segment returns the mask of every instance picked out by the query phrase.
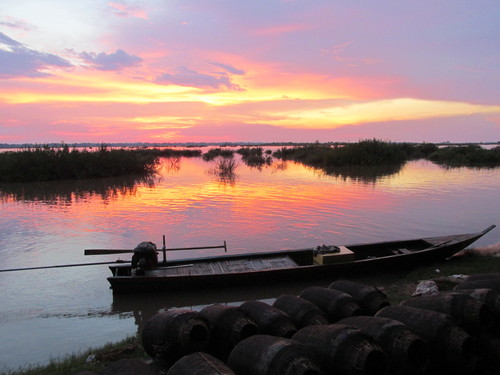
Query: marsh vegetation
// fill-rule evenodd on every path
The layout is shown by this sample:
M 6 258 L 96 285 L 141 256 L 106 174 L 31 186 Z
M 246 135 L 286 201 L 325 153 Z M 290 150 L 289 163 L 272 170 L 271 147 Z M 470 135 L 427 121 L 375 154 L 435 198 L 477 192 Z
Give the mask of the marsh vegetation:
M 20 151 L 9 151 L 0 153 L 0 182 L 17 182 L 83 179 L 132 175 L 143 176 L 150 175 L 156 172 L 160 157 L 185 156 L 191 157 L 200 156 L 201 152 L 195 150 L 147 149 L 111 149 L 106 145 L 102 145 L 96 150 L 80 150 L 75 148 L 71 149 L 67 144 L 63 144 L 59 147 L 41 146 L 29 147 Z
M 326 145 L 318 143 L 309 145 L 289 148 L 283 148 L 275 152 L 273 156 L 286 160 L 294 160 L 310 166 L 326 169 L 332 167 L 345 166 L 349 165 L 364 166 L 372 166 L 386 164 L 401 164 L 410 158 L 411 148 L 408 144 L 384 142 L 377 140 L 365 140 L 357 143 Z
M 264 165 L 271 165 L 272 161 L 272 158 L 270 154 L 270 149 L 264 153 L 263 147 L 245 147 L 237 150 L 236 152 L 242 156 L 242 160 L 247 166 L 252 167 L 256 167 L 258 168 Z
M 230 158 L 234 157 L 234 151 L 230 149 L 218 148 L 212 148 L 202 155 L 203 160 L 208 161 L 214 160 L 215 158 L 219 157 L 226 158 Z
M 236 170 L 238 166 L 236 162 L 233 158 L 229 158 L 219 157 L 215 162 L 214 166 L 211 167 L 208 171 L 209 174 L 216 177 L 220 182 L 227 183 L 234 183 L 237 178 Z
M 428 159 L 437 164 L 452 167 L 470 166 L 471 167 L 494 167 L 500 165 L 500 145 L 490 150 L 485 149 L 478 145 L 470 144 L 471 145 L 450 147 L 438 149 L 428 155 Z
M 258 147 L 243 147 L 236 150 L 220 147 L 211 149 L 204 153 L 199 150 L 187 149 L 149 148 L 131 149 L 113 149 L 103 144 L 96 150 L 71 148 L 64 143 L 57 147 L 47 145 L 28 147 L 20 151 L 8 151 L 0 153 L 0 182 L 17 182 L 83 179 L 131 175 L 144 176 L 154 174 L 160 162 L 160 158 L 199 157 L 206 161 L 212 161 L 218 158 L 231 160 L 235 153 L 239 154 L 243 163 L 250 167 L 260 168 L 271 165 L 274 157 L 283 161 L 291 160 L 323 171 L 328 174 L 343 175 L 345 170 L 379 168 L 383 167 L 386 171 L 396 171 L 409 160 L 426 159 L 446 167 L 496 167 L 500 165 L 500 146 L 488 150 L 477 145 L 439 147 L 431 143 L 414 144 L 410 143 L 394 143 L 371 139 L 355 143 L 339 144 L 326 144 L 318 143 L 280 148 L 274 152 Z M 236 162 L 218 161 L 218 169 L 228 176 L 228 169 L 234 171 Z
M 500 165 L 500 147 L 496 147 L 490 150 L 485 149 L 478 145 L 452 146 L 441 148 L 434 144 L 423 143 L 419 144 L 385 142 L 375 139 L 371 140 L 364 140 L 357 143 L 327 145 L 318 143 L 301 146 L 280 148 L 272 156 L 285 160 L 292 160 L 324 171 L 329 174 L 342 174 L 342 170 L 346 168 L 361 167 L 367 168 L 384 166 L 388 170 L 397 170 L 409 160 L 426 159 L 441 165 L 452 167 L 457 166 L 496 167 Z

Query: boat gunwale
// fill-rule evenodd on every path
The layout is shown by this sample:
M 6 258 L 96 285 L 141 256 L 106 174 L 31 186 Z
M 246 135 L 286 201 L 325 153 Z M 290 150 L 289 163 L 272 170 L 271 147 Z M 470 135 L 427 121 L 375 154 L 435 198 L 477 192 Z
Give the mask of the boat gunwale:
M 228 260 L 246 258 L 262 258 L 274 256 L 294 254 L 305 254 L 314 251 L 314 248 L 302 248 L 300 249 L 288 249 L 272 250 L 260 252 L 243 253 L 222 255 L 206 256 L 201 257 L 176 259 L 167 261 L 167 265 L 160 262 L 157 268 L 163 268 L 175 265 L 181 265 L 189 263 L 195 263 L 222 260 Z M 460 241 L 461 243 L 477 236 L 482 236 L 483 232 L 472 233 L 419 238 L 407 240 L 399 240 L 379 242 L 353 244 L 344 246 L 349 249 L 373 246 L 390 246 L 404 243 L 419 242 L 423 241 L 428 242 L 429 246 L 422 249 L 415 250 L 407 254 L 391 254 L 372 259 L 359 259 L 352 262 L 370 261 L 393 256 L 401 257 L 405 255 L 409 255 L 435 249 L 446 245 L 446 243 L 439 245 L 433 245 L 430 241 L 450 238 L 450 241 L 457 237 L 466 237 Z M 130 262 L 117 265 L 113 265 L 109 268 L 116 268 L 130 265 Z
M 386 269 L 401 260 L 398 264 L 405 265 L 410 265 L 409 259 L 418 258 L 428 261 L 432 259 L 442 259 L 447 258 L 471 244 L 496 226 L 492 225 L 482 232 L 421 238 L 413 240 L 391 241 L 368 244 L 352 245 L 346 245 L 346 247 L 364 246 L 388 246 L 422 240 L 443 241 L 440 245 L 431 245 L 426 248 L 403 254 L 391 254 L 373 258 L 368 258 L 345 262 L 320 265 L 314 263 L 292 267 L 248 270 L 232 272 L 173 275 L 146 275 L 142 276 L 128 275 L 115 276 L 113 269 L 121 266 L 109 266 L 114 275 L 107 278 L 110 284 L 114 294 L 156 291 L 163 290 L 191 289 L 202 287 L 213 287 L 224 286 L 226 281 L 234 281 L 233 284 L 240 285 L 265 281 L 276 281 L 301 276 L 308 278 L 326 276 L 330 277 L 337 276 L 346 272 L 359 272 L 359 270 L 372 270 L 377 267 Z M 249 254 L 239 254 L 177 260 L 169 262 L 167 266 L 160 266 L 159 269 L 166 268 L 170 266 L 183 265 L 221 260 L 263 258 L 283 255 L 312 253 L 314 249 L 306 248 L 307 249 L 283 250 L 268 252 L 256 252 Z M 335 272 L 335 275 L 329 275 L 328 271 Z M 251 277 L 259 274 L 259 278 Z
M 462 234 L 455 235 L 430 237 L 411 240 L 395 241 L 391 241 L 376 243 L 369 243 L 353 245 L 346 245 L 348 249 L 355 247 L 367 247 L 371 245 L 384 246 L 388 246 L 403 243 L 440 239 L 451 238 L 449 241 L 439 245 L 433 245 L 429 241 L 429 247 L 412 251 L 408 253 L 400 254 L 390 254 L 372 258 L 356 259 L 346 264 L 372 262 L 387 258 L 404 258 L 437 250 L 441 248 L 446 249 L 450 247 L 449 242 L 454 241 L 453 237 L 465 237 L 454 244 L 455 245 L 469 241 L 478 236 L 482 236 L 482 232 L 478 233 Z M 166 265 L 160 264 L 157 269 L 164 269 L 171 266 L 184 265 L 200 263 L 235 260 L 242 259 L 258 259 L 276 256 L 284 256 L 296 253 L 301 253 L 305 254 L 314 252 L 314 248 L 305 248 L 303 249 L 296 249 L 246 253 L 229 255 L 213 256 L 198 258 L 187 258 L 169 261 Z M 337 263 L 322 265 L 312 263 L 304 265 L 299 265 L 292 267 L 267 269 L 263 270 L 254 270 L 220 273 L 222 275 L 229 274 L 247 274 L 269 272 L 276 272 L 282 270 L 288 270 L 324 267 L 329 268 L 338 267 L 345 263 Z M 124 278 L 143 279 L 174 278 L 181 278 L 212 275 L 213 276 L 220 274 L 214 272 L 213 274 L 175 275 L 168 275 L 156 276 L 152 275 L 136 276 L 112 276 L 107 279 Z M 112 269 L 120 267 L 126 267 L 127 263 L 120 265 L 115 265 L 108 267 Z

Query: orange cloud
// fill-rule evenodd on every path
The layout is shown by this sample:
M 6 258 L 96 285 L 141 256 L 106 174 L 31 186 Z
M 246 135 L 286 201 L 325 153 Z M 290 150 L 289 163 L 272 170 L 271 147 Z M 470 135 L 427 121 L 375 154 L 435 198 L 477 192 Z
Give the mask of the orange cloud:
M 13 104 L 17 103 L 56 102 L 104 102 L 122 102 L 139 103 L 185 101 L 194 100 L 191 95 L 195 95 L 200 90 L 193 88 L 170 85 L 164 86 L 139 80 L 128 79 L 121 76 L 92 71 L 84 73 L 64 73 L 58 76 L 45 77 L 33 81 L 23 77 L 3 84 L 8 88 L 0 92 L 0 101 Z
M 424 100 L 409 98 L 397 98 L 397 99 L 362 102 L 357 102 L 311 110 L 303 109 L 270 113 L 276 119 L 268 118 L 267 123 L 280 126 L 294 128 L 333 128 L 348 124 L 361 124 L 371 122 L 388 122 L 432 118 L 451 117 L 474 114 L 500 114 L 500 106 L 477 105 L 458 102 Z

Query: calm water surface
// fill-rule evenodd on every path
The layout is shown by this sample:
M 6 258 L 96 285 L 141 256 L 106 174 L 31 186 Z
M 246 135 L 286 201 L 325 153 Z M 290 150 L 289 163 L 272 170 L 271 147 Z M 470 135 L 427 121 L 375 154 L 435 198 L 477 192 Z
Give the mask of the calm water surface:
M 117 260 L 117 256 L 84 257 L 84 248 L 134 248 L 140 241 L 149 240 L 161 245 L 162 234 L 166 235 L 168 247 L 186 247 L 222 244 L 225 239 L 231 253 L 311 247 L 324 243 L 344 244 L 479 231 L 492 224 L 500 224 L 500 169 L 444 169 L 425 161 L 411 162 L 402 167 L 378 171 L 343 170 L 327 175 L 299 164 L 277 162 L 262 168 L 250 168 L 240 161 L 233 179 L 224 181 L 209 172 L 216 165 L 197 158 L 164 159 L 160 177 L 144 181 L 130 178 L 69 182 L 0 185 L 0 249 L 1 269 Z M 270 299 L 286 291 L 296 292 L 305 285 L 284 285 L 273 288 L 248 288 L 242 291 L 229 288 L 215 293 L 201 291 L 164 295 L 113 298 L 106 279 L 109 273 L 107 266 L 83 267 L 0 273 L 1 296 L 0 317 L 0 369 L 13 369 L 28 363 L 46 363 L 51 359 L 122 339 L 137 332 L 144 320 L 164 307 L 189 307 L 197 309 L 214 302 L 233 303 L 251 299 Z M 497 228 L 474 245 L 482 246 L 500 242 L 500 232 Z M 172 252 L 171 258 L 190 257 L 204 252 Z M 220 250 L 210 250 L 211 255 Z

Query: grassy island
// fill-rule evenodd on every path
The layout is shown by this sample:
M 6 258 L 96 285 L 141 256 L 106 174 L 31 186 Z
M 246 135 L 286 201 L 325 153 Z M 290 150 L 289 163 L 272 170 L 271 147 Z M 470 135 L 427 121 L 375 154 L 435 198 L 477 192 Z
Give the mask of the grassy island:
M 327 171 L 333 168 L 350 166 L 371 167 L 387 165 L 401 165 L 410 160 L 425 159 L 447 167 L 467 166 L 472 167 L 495 167 L 500 165 L 500 146 L 489 150 L 477 145 L 455 146 L 449 146 L 441 148 L 434 144 L 430 143 L 415 144 L 409 143 L 393 143 L 374 139 L 372 140 L 364 140 L 356 143 L 340 144 L 322 144 L 318 143 L 293 147 L 284 147 L 275 152 L 273 156 L 286 160 L 292 160 L 316 168 L 322 169 Z
M 71 179 L 79 179 L 133 175 L 147 175 L 155 172 L 161 156 L 171 157 L 178 156 L 200 156 L 201 152 L 196 150 L 146 149 L 111 149 L 102 144 L 97 150 L 79 150 L 74 147 L 71 151 L 69 145 L 63 144 L 59 147 L 41 146 L 29 147 L 20 151 L 9 151 L 0 153 L 0 182 L 17 182 L 40 181 Z
M 478 145 L 470 144 L 470 145 L 451 147 L 447 147 L 439 149 L 431 153 L 428 157 L 428 159 L 440 165 L 451 167 L 459 167 L 463 166 L 474 167 L 494 167 L 500 165 L 500 145 L 490 150 L 485 149 Z
M 293 160 L 313 167 L 322 168 L 351 165 L 362 166 L 374 166 L 384 164 L 402 164 L 408 159 L 411 148 L 406 144 L 384 142 L 377 140 L 365 140 L 357 143 L 326 145 L 318 143 L 309 145 L 289 148 L 283 148 L 275 152 L 273 156 L 286 160 Z

